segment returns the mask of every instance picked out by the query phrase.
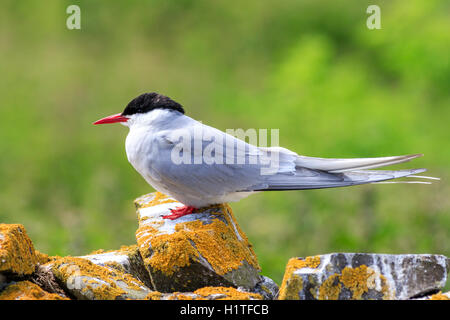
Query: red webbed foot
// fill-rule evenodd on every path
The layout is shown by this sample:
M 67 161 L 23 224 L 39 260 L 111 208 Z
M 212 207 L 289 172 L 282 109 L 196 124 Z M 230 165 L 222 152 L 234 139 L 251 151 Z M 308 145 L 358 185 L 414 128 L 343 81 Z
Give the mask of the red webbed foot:
M 171 213 L 172 214 L 168 215 L 162 216 L 163 219 L 167 219 L 174 220 L 183 216 L 190 214 L 192 214 L 197 208 L 190 206 L 181 206 L 183 207 L 178 207 L 174 209 L 170 209 Z

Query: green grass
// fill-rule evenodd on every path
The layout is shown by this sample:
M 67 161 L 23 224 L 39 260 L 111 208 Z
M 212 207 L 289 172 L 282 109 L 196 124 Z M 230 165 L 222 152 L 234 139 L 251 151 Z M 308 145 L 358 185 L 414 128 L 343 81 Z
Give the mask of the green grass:
M 450 24 L 448 3 L 444 1 L 376 1 L 382 12 L 382 30 L 368 30 L 365 23 L 368 1 L 346 1 L 343 5 L 330 0 L 312 1 L 247 1 L 238 5 L 228 1 L 121 1 L 78 1 L 82 15 L 81 30 L 68 30 L 65 26 L 67 1 L 27 1 L 2 1 L 0 13 L 0 69 L 2 74 L 0 109 L 0 223 L 23 223 L 38 249 L 49 254 L 78 255 L 100 248 L 113 249 L 133 242 L 137 224 L 132 200 L 152 190 L 127 162 L 124 147 L 126 129 L 120 126 L 95 127 L 90 124 L 101 117 L 121 111 L 130 100 L 142 92 L 157 91 L 167 95 L 184 105 L 188 115 L 223 130 L 230 128 L 280 129 L 280 144 L 301 154 L 326 157 L 357 157 L 424 153 L 425 157 L 399 167 L 427 167 L 429 175 L 442 177 L 442 181 L 431 185 L 375 185 L 328 190 L 259 193 L 232 206 L 240 224 L 253 244 L 264 273 L 280 283 L 287 260 L 291 257 L 342 251 L 393 253 L 434 253 L 450 255 L 449 142 L 450 98 L 449 34 Z

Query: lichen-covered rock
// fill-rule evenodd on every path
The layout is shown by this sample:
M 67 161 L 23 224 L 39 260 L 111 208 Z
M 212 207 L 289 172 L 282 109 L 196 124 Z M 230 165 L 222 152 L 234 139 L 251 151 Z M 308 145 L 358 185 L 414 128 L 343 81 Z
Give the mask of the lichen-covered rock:
M 135 201 L 139 222 L 139 228 L 136 233 L 137 243 L 146 267 L 150 274 L 154 288 L 159 292 L 191 291 L 208 286 L 243 287 L 247 289 L 253 288 L 261 280 L 259 274 L 260 268 L 255 254 L 246 236 L 240 229 L 229 206 L 225 204 L 210 207 L 174 220 L 163 219 L 162 216 L 170 214 L 170 209 L 182 206 L 179 202 L 160 193 L 156 192 L 139 198 Z
M 326 300 L 369 299 L 396 299 L 400 300 L 407 299 L 437 291 L 445 285 L 447 278 L 447 270 L 446 256 L 422 254 L 414 255 L 410 254 L 404 255 L 349 253 L 333 253 L 317 256 L 304 258 L 292 258 L 288 262 L 279 295 L 279 299 L 322 299 Z
M 181 292 L 167 293 L 153 292 L 148 295 L 145 299 L 152 300 L 261 300 L 263 297 L 259 294 L 247 292 L 243 290 L 238 289 L 231 287 L 205 287 L 196 290 L 193 292 Z
M 40 252 L 39 250 L 35 250 L 35 254 L 37 259 L 37 264 L 39 265 L 43 265 L 51 261 L 52 261 L 62 258 L 59 256 L 51 256 L 45 253 Z
M 80 257 L 88 260 L 97 265 L 116 269 L 123 272 L 127 273 L 143 282 L 147 287 L 152 288 L 152 286 L 149 275 L 145 267 L 137 245 L 133 245 L 131 246 L 122 246 L 119 250 L 105 251 L 100 250 L 85 256 Z
M 45 291 L 37 285 L 29 281 L 21 281 L 8 285 L 0 294 L 0 300 L 68 300 L 68 298 L 57 294 L 51 293 Z
M 32 241 L 29 238 L 23 225 L 19 224 L 0 224 L 0 273 L 7 274 L 20 275 L 18 276 L 28 275 L 34 272 L 37 261 Z
M 441 292 L 437 292 L 439 293 L 432 294 L 422 297 L 420 297 L 412 299 L 413 300 L 450 300 L 450 292 L 443 293 Z
M 447 292 L 445 293 L 440 292 L 429 296 L 427 300 L 450 300 L 450 292 Z
M 265 276 L 261 276 L 261 280 L 251 291 L 251 292 L 260 294 L 263 298 L 265 300 L 274 300 L 278 298 L 279 288 L 277 284 L 271 279 Z
M 110 300 L 133 299 L 143 299 L 152 291 L 145 287 L 143 283 L 124 272 L 108 267 L 102 267 L 97 265 L 86 259 L 73 257 L 66 257 L 49 263 L 56 278 L 65 286 L 65 290 L 78 299 L 89 300 Z
M 52 272 L 52 268 L 50 264 L 44 265 L 38 265 L 35 272 L 32 275 L 28 277 L 28 280 L 34 283 L 47 292 L 56 294 L 64 298 L 68 298 L 63 288 L 58 281 Z

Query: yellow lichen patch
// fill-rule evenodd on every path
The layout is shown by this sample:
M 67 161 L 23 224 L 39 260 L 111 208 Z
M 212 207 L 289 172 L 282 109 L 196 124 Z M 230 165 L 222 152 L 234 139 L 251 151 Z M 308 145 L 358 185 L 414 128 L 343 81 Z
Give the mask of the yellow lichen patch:
M 103 249 L 99 249 L 95 250 L 89 253 L 88 255 L 94 255 L 106 253 L 107 252 Z
M 154 270 L 158 270 L 168 275 L 173 274 L 177 268 L 181 268 L 190 265 L 191 260 L 196 261 L 198 257 L 198 253 L 189 241 L 184 232 L 177 232 L 173 234 L 164 234 L 158 235 L 150 239 L 152 253 L 150 257 L 143 259 L 145 263 L 151 266 Z
M 299 293 L 303 288 L 303 281 L 301 277 L 294 274 L 295 271 L 304 268 L 311 268 L 316 269 L 320 264 L 320 256 L 311 256 L 304 259 L 296 258 L 292 258 L 288 261 L 279 294 L 279 300 L 292 300 L 299 299 Z
M 218 219 L 213 219 L 213 223 L 205 224 L 198 220 L 179 224 L 175 227 L 177 232 L 183 235 L 183 237 L 192 241 L 200 254 L 206 259 L 213 268 L 217 274 L 222 275 L 238 268 L 242 265 L 242 261 L 246 261 L 255 268 L 259 269 L 256 257 L 246 244 L 238 240 L 231 226 L 227 225 L 222 221 Z
M 19 224 L 0 224 L 0 272 L 5 271 L 15 273 L 20 275 L 33 273 L 37 262 L 37 258 L 35 254 L 33 243 L 29 238 L 23 225 Z
M 47 254 L 41 252 L 37 250 L 35 250 L 35 254 L 37 259 L 37 263 L 41 265 L 45 264 L 51 261 L 52 261 L 62 258 L 59 256 L 50 256 Z
M 123 245 L 117 250 L 107 250 L 101 249 L 95 250 L 89 253 L 88 256 L 93 255 L 103 254 L 108 253 L 123 254 L 125 255 L 134 254 L 137 249 L 137 245 L 133 245 L 125 246 L 127 245 Z
M 153 291 L 149 293 L 145 298 L 145 300 L 161 300 L 162 293 L 161 293 L 157 291 Z
M 0 300 L 69 300 L 68 298 L 62 297 L 57 294 L 49 293 L 45 291 L 35 284 L 29 281 L 22 281 L 8 286 L 5 290 L 0 293 Z
M 88 260 L 82 258 L 66 257 L 53 262 L 52 263 L 52 269 L 55 276 L 69 287 L 76 285 L 81 286 L 75 282 L 79 281 L 83 282 L 81 291 L 85 293 L 89 290 L 97 300 L 109 300 L 124 296 L 128 293 L 122 288 L 117 285 L 118 282 L 124 283 L 128 289 L 139 291 L 144 285 L 138 280 L 125 273 L 110 269 L 106 267 L 102 267 L 94 264 Z
M 363 294 L 368 292 L 371 289 L 375 290 L 383 294 L 383 299 L 392 299 L 394 295 L 386 278 L 375 270 L 365 265 L 354 268 L 350 267 L 345 267 L 340 274 L 336 274 L 331 276 L 320 285 L 319 292 L 319 299 L 326 300 L 334 300 L 338 299 L 340 293 L 343 288 L 348 289 L 352 294 L 351 299 L 356 300 L 363 299 Z
M 235 288 L 231 287 L 206 287 L 195 290 L 194 292 L 175 292 L 171 293 L 163 294 L 159 292 L 152 292 L 147 295 L 145 299 L 148 300 L 162 300 L 160 299 L 169 300 L 212 300 L 210 299 L 219 300 L 263 300 L 262 296 L 259 294 L 240 291 Z
M 175 292 L 171 294 L 166 296 L 166 299 L 169 300 L 206 300 L 202 297 L 198 297 L 191 293 L 185 293 Z
M 104 265 L 111 268 L 116 269 L 123 272 L 126 272 L 125 268 L 119 263 L 115 261 L 107 261 L 109 262 L 105 262 Z
M 372 282 L 371 280 L 375 274 L 375 272 L 373 269 L 369 268 L 365 265 L 361 265 L 360 267 L 354 268 L 347 267 L 343 269 L 340 278 L 340 280 L 345 287 L 351 290 L 353 294 L 352 298 L 357 300 L 361 299 L 363 293 L 368 292 L 369 287 Z
M 143 204 L 140 205 L 140 208 L 143 208 L 150 207 L 167 203 L 172 203 L 177 202 L 177 201 L 164 194 L 160 192 L 155 192 L 154 195 L 154 197 L 150 202 Z
M 338 300 L 340 292 L 341 292 L 342 285 L 339 281 L 339 275 L 334 274 L 327 278 L 321 285 L 319 289 L 319 295 L 318 299 L 321 300 Z
M 263 298 L 260 294 L 244 292 L 238 290 L 232 287 L 206 287 L 195 290 L 194 293 L 206 299 L 209 296 L 218 294 L 222 294 L 225 296 L 222 298 L 217 299 L 219 300 L 245 300 L 256 299 L 260 300 Z
M 430 297 L 430 300 L 450 300 L 450 297 L 448 295 L 441 293 L 443 292 L 438 292 L 440 293 L 435 294 Z
M 50 256 L 47 254 L 41 252 L 37 250 L 35 250 L 36 260 L 37 258 L 37 263 L 42 264 L 44 264 L 50 261 Z

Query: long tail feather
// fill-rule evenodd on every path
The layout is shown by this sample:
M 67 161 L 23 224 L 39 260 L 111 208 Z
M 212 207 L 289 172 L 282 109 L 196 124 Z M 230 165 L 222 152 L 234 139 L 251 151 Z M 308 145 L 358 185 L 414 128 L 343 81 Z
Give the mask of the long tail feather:
M 417 178 L 424 179 L 437 180 L 441 180 L 441 179 L 436 177 L 424 176 L 411 175 L 407 177 L 410 178 Z
M 380 182 L 374 182 L 371 184 L 402 184 L 400 183 L 409 184 L 432 184 L 431 182 L 419 181 L 382 181 Z
M 298 156 L 295 162 L 298 166 L 311 169 L 326 171 L 330 173 L 337 173 L 356 170 L 377 168 L 395 164 L 403 163 L 422 156 L 422 154 L 411 154 L 413 155 L 393 156 L 387 157 L 365 158 L 342 159 L 324 158 L 318 158 L 302 156 Z
M 435 180 L 439 180 L 439 178 L 417 175 L 427 170 L 424 169 L 382 170 L 374 170 L 372 169 L 395 164 L 403 163 L 422 156 L 422 154 L 416 154 L 397 156 L 370 158 L 339 159 L 299 156 L 287 150 L 281 150 L 282 153 L 294 158 L 295 166 L 295 172 L 287 165 L 285 170 L 280 170 L 277 174 L 265 177 L 264 181 L 243 191 L 293 190 L 310 189 L 332 188 L 374 183 L 414 183 L 429 184 L 432 182 L 424 181 L 385 181 L 401 178 L 409 178 Z M 287 159 L 287 164 L 293 160 Z
M 426 171 L 426 169 L 385 170 L 358 170 L 341 173 L 332 173 L 308 169 L 303 169 L 296 172 L 296 174 L 291 176 L 283 175 L 276 175 L 268 178 L 266 182 L 262 185 L 254 186 L 251 191 L 287 190 L 319 189 L 350 186 L 363 184 L 376 183 L 394 179 L 408 177 Z M 409 181 L 409 183 L 422 183 L 429 184 L 429 182 L 417 181 Z M 408 181 L 398 181 L 402 183 L 408 183 Z

